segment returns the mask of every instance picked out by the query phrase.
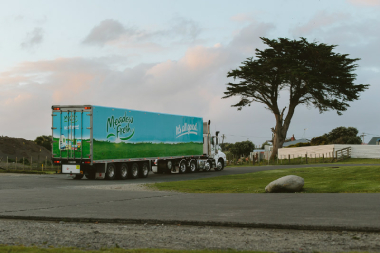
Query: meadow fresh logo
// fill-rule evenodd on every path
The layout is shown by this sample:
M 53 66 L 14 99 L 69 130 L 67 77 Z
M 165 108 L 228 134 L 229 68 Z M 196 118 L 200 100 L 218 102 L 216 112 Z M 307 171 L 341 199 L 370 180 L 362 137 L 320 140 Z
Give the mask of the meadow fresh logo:
M 67 123 L 71 124 L 79 122 L 78 121 L 77 115 L 72 115 L 68 116 L 70 115 L 65 115 L 64 118 L 64 122 Z
M 134 128 L 131 128 L 131 124 L 134 122 L 133 117 L 128 117 L 126 111 L 123 116 L 116 118 L 115 118 L 113 114 L 110 118 L 109 116 L 106 123 L 107 125 L 107 129 L 106 127 L 107 135 L 107 139 L 114 137 L 117 139 L 123 140 L 123 141 L 131 139 L 133 137 L 135 130 Z
M 181 125 L 176 126 L 176 138 L 187 134 L 188 135 L 193 134 L 197 135 L 198 133 L 197 123 L 195 124 L 190 124 L 184 123 L 181 127 Z

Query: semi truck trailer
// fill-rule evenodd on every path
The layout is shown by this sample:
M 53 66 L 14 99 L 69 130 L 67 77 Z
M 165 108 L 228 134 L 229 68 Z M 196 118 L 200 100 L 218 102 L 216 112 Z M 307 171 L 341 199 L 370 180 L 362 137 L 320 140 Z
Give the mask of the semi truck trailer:
M 207 172 L 211 170 L 222 171 L 227 164 L 226 155 L 220 150 L 218 138 L 218 130 L 213 137 L 210 132 L 210 121 L 206 122 L 200 117 L 195 117 L 152 112 L 92 105 L 52 105 L 52 160 L 54 164 L 59 165 L 58 173 L 70 175 L 75 179 L 81 179 L 85 176 L 89 179 L 121 179 L 147 177 L 150 171 L 154 173 L 191 173 L 199 171 Z

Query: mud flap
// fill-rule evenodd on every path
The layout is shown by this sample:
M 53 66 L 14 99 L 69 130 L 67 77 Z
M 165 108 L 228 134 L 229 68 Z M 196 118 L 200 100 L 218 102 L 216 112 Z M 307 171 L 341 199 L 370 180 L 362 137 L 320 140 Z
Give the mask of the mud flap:
M 172 168 L 171 173 L 179 173 L 179 164 L 176 165 Z
M 95 175 L 95 179 L 105 179 L 105 173 L 101 172 L 97 172 Z

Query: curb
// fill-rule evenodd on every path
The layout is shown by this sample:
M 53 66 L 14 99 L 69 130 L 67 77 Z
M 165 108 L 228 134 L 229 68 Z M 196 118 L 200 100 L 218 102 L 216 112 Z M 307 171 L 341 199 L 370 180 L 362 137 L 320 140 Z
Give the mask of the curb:
M 131 224 L 158 225 L 156 224 L 173 225 L 202 226 L 228 227 L 253 228 L 278 229 L 304 230 L 325 231 L 335 231 L 339 232 L 343 231 L 360 232 L 380 233 L 380 227 L 366 227 L 344 226 L 334 226 L 312 225 L 288 224 L 279 224 L 257 223 L 222 222 L 210 221 L 199 221 L 177 220 L 142 219 L 131 219 L 93 218 L 82 218 L 60 217 L 29 216 L 24 216 L 0 215 L 0 219 L 17 220 L 46 221 L 53 221 L 60 222 L 58 221 L 73 222 L 96 223 L 108 223 Z

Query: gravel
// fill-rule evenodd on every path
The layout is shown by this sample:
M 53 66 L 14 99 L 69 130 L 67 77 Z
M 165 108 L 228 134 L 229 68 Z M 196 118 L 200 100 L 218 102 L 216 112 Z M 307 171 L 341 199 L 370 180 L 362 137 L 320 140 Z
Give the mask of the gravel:
M 96 223 L 52 222 L 0 219 L 0 244 L 46 247 L 78 247 L 86 249 L 94 249 L 118 247 L 129 249 L 134 248 L 156 248 L 185 249 L 220 249 L 253 250 L 283 252 L 317 252 L 367 251 L 380 252 L 380 233 L 351 232 L 343 231 L 338 232 L 324 231 L 282 230 L 246 228 L 236 228 L 201 226 L 166 225 L 161 224 L 151 225 Z

